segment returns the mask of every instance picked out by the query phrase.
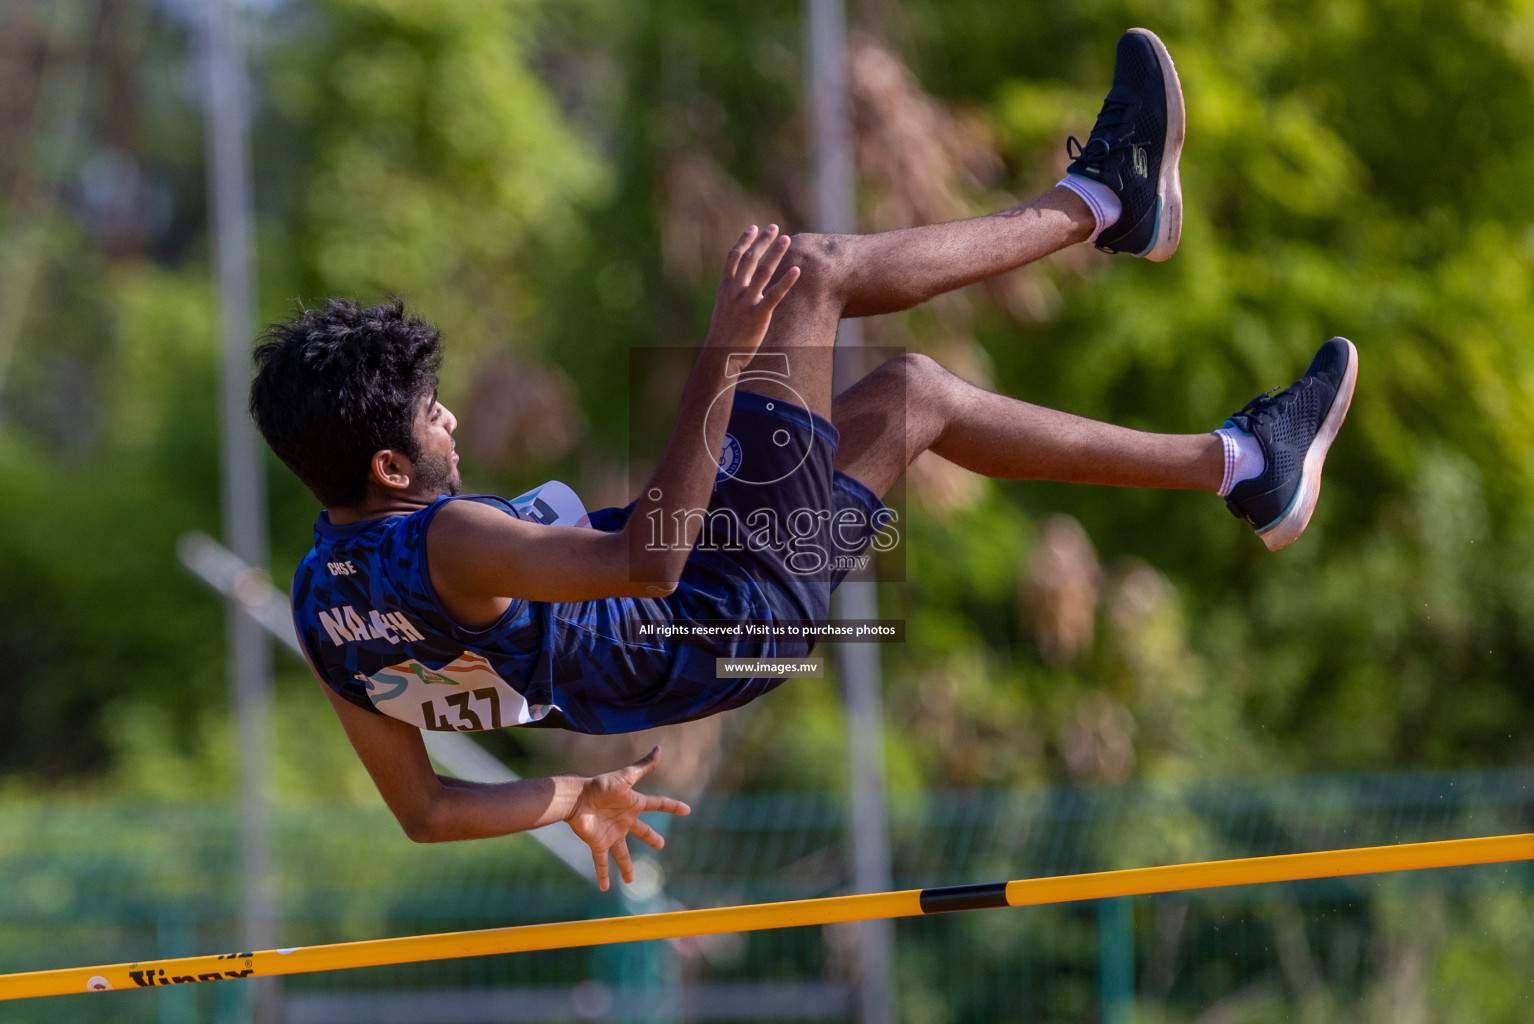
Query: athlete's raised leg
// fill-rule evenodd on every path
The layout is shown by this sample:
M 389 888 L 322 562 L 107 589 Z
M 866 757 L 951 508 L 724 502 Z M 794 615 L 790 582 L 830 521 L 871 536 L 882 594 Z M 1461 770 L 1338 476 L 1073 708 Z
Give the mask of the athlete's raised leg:
M 1027 205 L 990 216 L 868 235 L 794 235 L 783 265 L 799 267 L 800 279 L 775 312 L 769 331 L 741 387 L 804 404 L 819 415 L 831 415 L 831 352 L 839 319 L 892 312 L 912 307 L 936 295 L 1011 270 L 1090 237 L 1096 222 L 1086 202 L 1068 189 L 1058 187 Z M 789 381 L 776 383 L 786 364 Z
M 1347 339 L 1333 338 L 1321 347 L 1304 375 L 1286 390 L 1261 394 L 1212 433 L 1189 435 L 1147 433 L 1098 422 L 991 393 L 952 375 L 926 356 L 906 355 L 887 362 L 836 398 L 832 419 L 842 436 L 835 468 L 861 481 L 881 497 L 916 456 L 927 449 L 977 473 L 1002 478 L 1213 491 L 1224 495 L 1231 513 L 1248 521 L 1270 549 L 1285 547 L 1303 532 L 1316 505 L 1325 457 L 1348 411 L 1357 376 L 1357 351 Z
M 1155 434 L 1107 424 L 989 392 L 954 375 L 926 356 L 910 354 L 889 360 L 836 398 L 832 418 L 842 437 L 835 466 L 882 496 L 920 453 L 929 450 L 965 468 L 990 477 L 1154 488 L 1219 490 L 1224 474 L 1223 441 L 1213 433 L 1190 435 Z
M 1091 240 L 1106 251 L 1164 259 L 1173 254 L 1180 236 L 1181 198 L 1178 164 L 1183 138 L 1183 103 L 1175 69 L 1160 40 L 1144 29 L 1134 29 L 1120 40 L 1113 86 L 1085 147 L 1070 139 L 1074 159 L 1062 184 L 1024 206 L 983 217 L 867 235 L 796 235 L 783 265 L 799 267 L 799 283 L 779 307 L 752 371 L 778 375 L 787 356 L 789 381 L 757 377 L 741 387 L 796 401 L 825 416 L 831 405 L 831 349 L 839 319 L 900 311 L 943 293 L 1017 268 L 1073 244 Z

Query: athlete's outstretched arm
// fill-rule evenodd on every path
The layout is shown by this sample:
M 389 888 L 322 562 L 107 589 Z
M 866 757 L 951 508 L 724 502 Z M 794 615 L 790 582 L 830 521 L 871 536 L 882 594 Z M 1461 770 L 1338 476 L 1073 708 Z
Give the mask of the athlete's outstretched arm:
M 687 816 L 691 808 L 674 798 L 635 792 L 633 787 L 659 763 L 659 747 L 632 765 L 591 777 L 564 775 L 494 784 L 465 781 L 435 774 L 418 729 L 403 722 L 355 707 L 321 683 L 351 742 L 391 811 L 413 841 L 426 843 L 504 835 L 565 821 L 591 849 L 600 889 L 609 888 L 609 852 L 616 861 L 625 883 L 634 880 L 626 840 L 629 835 L 659 850 L 665 840 L 638 816 L 648 810 Z

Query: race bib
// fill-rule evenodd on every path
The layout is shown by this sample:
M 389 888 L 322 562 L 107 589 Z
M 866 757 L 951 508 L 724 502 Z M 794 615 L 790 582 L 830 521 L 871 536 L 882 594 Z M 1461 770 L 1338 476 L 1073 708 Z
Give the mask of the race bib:
M 568 485 L 558 481 L 550 481 L 509 501 L 520 519 L 546 525 L 578 527 L 590 527 L 589 517 L 580 498 Z
M 482 656 L 466 651 L 460 657 L 434 671 L 412 659 L 384 669 L 365 679 L 369 698 L 377 710 L 421 729 L 436 731 L 478 731 L 525 724 L 543 719 L 554 705 L 531 705 L 502 679 Z

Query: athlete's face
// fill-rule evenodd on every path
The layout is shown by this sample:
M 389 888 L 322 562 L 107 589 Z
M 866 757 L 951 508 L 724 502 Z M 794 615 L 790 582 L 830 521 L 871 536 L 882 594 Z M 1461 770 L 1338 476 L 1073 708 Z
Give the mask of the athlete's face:
M 452 434 L 457 428 L 457 421 L 453 414 L 431 394 L 424 400 L 422 410 L 418 413 L 415 426 L 416 440 L 420 448 L 420 456 L 414 460 L 416 490 L 432 496 L 457 495 L 463 487 L 457 467 L 459 460 Z

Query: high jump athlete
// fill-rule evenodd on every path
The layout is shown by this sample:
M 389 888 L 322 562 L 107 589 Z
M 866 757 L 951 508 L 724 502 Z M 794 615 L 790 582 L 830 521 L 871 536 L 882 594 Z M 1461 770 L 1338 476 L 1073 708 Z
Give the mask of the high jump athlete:
M 291 591 L 297 629 L 314 671 L 381 794 L 412 840 L 427 842 L 504 834 L 564 821 L 589 845 L 604 890 L 610 852 L 626 881 L 632 878 L 626 836 L 661 847 L 641 811 L 689 812 L 680 801 L 633 790 L 660 755 L 594 777 L 560 776 L 493 785 L 440 777 L 430 766 L 420 729 L 471 730 L 534 723 L 591 733 L 630 731 L 702 717 L 752 701 L 781 679 L 716 679 L 716 658 L 802 657 L 815 641 L 765 630 L 702 641 L 670 638 L 656 624 L 822 622 L 849 561 L 876 541 L 891 516 L 880 498 L 923 450 L 990 477 L 1214 491 L 1275 550 L 1303 532 L 1317 500 L 1324 458 L 1346 414 L 1356 379 L 1356 350 L 1334 337 L 1291 388 L 1257 397 L 1214 433 L 1166 436 L 1107 425 L 984 391 L 918 354 L 889 360 L 832 400 L 831 365 L 838 320 L 898 311 L 1078 243 L 1162 261 L 1180 241 L 1183 101 L 1175 69 L 1159 38 L 1139 28 L 1120 39 L 1113 86 L 1085 146 L 1071 139 L 1068 177 L 1038 200 L 990 216 L 860 237 L 747 230 L 727 256 L 710 327 L 681 400 L 672 438 L 649 484 L 629 507 L 585 513 L 570 490 L 554 483 L 519 499 L 460 494 L 454 415 L 436 399 L 439 333 L 394 302 L 370 308 L 335 299 L 273 327 L 257 350 L 250 408 L 269 444 L 325 506 Z

